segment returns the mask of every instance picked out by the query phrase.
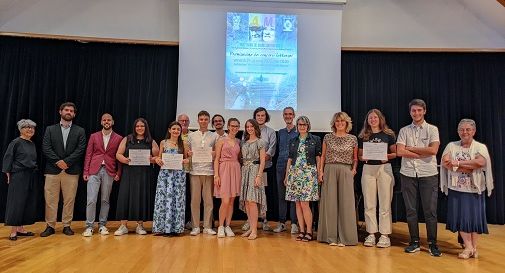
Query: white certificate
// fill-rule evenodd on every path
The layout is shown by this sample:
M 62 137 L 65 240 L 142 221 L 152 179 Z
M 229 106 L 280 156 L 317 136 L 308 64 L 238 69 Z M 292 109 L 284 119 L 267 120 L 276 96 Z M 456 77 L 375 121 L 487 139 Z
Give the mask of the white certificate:
M 182 170 L 182 168 L 183 154 L 178 154 L 162 153 L 162 158 L 163 164 L 160 169 L 178 170 Z
M 194 147 L 192 150 L 193 153 L 192 158 L 192 162 L 195 163 L 211 163 L 212 161 L 212 147 Z
M 150 165 L 151 150 L 147 149 L 130 149 L 129 152 L 129 165 L 132 166 L 146 166 Z
M 367 142 L 363 142 L 363 156 L 362 154 L 363 159 L 368 160 L 378 160 L 382 161 L 383 160 L 387 160 L 387 143 L 379 143 Z

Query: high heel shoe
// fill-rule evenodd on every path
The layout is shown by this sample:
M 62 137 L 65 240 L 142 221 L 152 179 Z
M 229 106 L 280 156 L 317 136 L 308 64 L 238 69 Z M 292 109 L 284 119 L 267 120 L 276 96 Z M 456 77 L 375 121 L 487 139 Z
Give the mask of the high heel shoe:
M 252 233 L 248 236 L 248 240 L 255 240 L 257 238 L 257 234 L 256 233 Z
M 468 259 L 472 257 L 474 257 L 475 253 L 474 250 L 470 250 L 467 249 L 463 250 L 463 252 L 459 253 L 458 256 L 459 259 Z
M 473 251 L 473 258 L 478 258 L 478 252 L 476 248 L 474 248 Z
M 244 233 L 240 236 L 242 237 L 249 237 L 251 235 L 252 231 L 250 228 L 249 230 L 248 230 Z

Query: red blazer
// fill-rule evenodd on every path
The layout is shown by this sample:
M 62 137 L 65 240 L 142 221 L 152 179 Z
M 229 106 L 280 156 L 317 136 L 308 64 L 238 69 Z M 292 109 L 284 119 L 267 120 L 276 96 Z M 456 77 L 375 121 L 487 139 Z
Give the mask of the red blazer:
M 105 163 L 106 170 L 109 175 L 113 177 L 117 175 L 120 177 L 121 173 L 121 168 L 119 163 L 116 159 L 116 153 L 121 142 L 123 137 L 112 131 L 106 151 L 104 145 L 102 132 L 100 131 L 94 133 L 90 136 L 86 151 L 84 165 L 84 170 L 83 175 L 93 175 L 97 174 L 100 168 L 103 160 Z

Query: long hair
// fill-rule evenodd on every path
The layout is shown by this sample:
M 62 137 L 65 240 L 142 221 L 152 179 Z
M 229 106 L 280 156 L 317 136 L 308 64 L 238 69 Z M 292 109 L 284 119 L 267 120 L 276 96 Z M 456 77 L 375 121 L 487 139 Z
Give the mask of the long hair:
M 256 120 L 252 119 L 248 119 L 245 123 L 244 136 L 244 140 L 247 141 L 248 141 L 250 137 L 248 133 L 247 132 L 247 124 L 250 123 L 254 128 L 255 134 L 257 138 L 261 138 L 261 131 L 259 127 L 259 125 Z
M 376 109 L 372 109 L 370 110 L 369 110 L 365 117 L 362 129 L 359 134 L 358 137 L 364 140 L 364 141 L 368 141 L 373 132 L 371 127 L 368 122 L 368 118 L 370 114 L 374 113 L 378 116 L 379 120 L 379 129 L 385 133 L 386 134 L 391 136 L 395 139 L 395 134 L 393 130 L 388 127 L 385 117 L 380 110 Z
M 135 129 L 138 122 L 142 122 L 144 124 L 145 128 L 144 137 L 144 141 L 149 144 L 152 143 L 152 139 L 147 121 L 143 118 L 138 118 L 134 121 L 133 126 L 133 133 L 129 135 L 128 135 L 127 139 L 130 143 L 134 143 L 138 136 Z
M 174 121 L 170 123 L 167 130 L 166 138 L 166 142 L 168 142 L 168 141 L 171 137 L 170 129 L 174 126 L 176 125 L 180 127 L 180 133 L 177 139 L 177 143 L 178 153 L 180 154 L 184 154 L 184 144 L 182 138 L 182 126 L 178 121 Z

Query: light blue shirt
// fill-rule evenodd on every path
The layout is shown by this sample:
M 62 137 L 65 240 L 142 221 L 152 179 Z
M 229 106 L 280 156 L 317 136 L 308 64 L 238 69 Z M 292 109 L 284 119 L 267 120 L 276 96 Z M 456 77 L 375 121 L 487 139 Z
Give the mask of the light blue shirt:
M 71 121 L 67 127 L 60 123 L 61 133 L 62 131 L 63 143 L 64 149 L 66 149 L 66 145 L 67 143 L 68 137 L 72 124 L 72 122 Z

